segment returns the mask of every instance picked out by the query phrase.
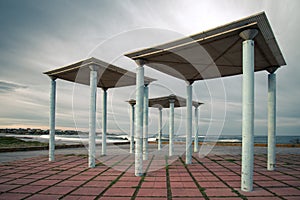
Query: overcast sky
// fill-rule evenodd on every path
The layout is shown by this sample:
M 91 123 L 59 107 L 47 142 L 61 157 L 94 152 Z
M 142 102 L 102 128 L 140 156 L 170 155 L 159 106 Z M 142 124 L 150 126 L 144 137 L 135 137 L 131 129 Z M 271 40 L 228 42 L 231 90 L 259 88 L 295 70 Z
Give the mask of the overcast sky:
M 276 38 L 288 65 L 277 70 L 277 134 L 282 135 L 299 135 L 300 123 L 300 108 L 299 104 L 300 94 L 300 69 L 298 59 L 300 55 L 299 25 L 300 15 L 298 10 L 300 6 L 300 1 L 243 1 L 239 0 L 213 1 L 131 1 L 127 0 L 111 1 L 98 0 L 92 1 L 67 0 L 51 1 L 29 0 L 0 0 L 0 85 L 0 128 L 15 127 L 48 128 L 50 79 L 41 73 L 93 56 L 135 72 L 135 63 L 122 55 L 134 50 L 162 43 L 206 30 L 262 11 L 266 12 Z M 200 131 L 202 135 L 208 134 L 241 134 L 241 88 L 242 80 L 240 75 L 228 78 L 194 82 L 194 99 L 205 103 L 200 109 Z M 84 130 L 88 128 L 88 117 L 89 87 L 60 80 L 57 80 L 57 128 L 66 129 L 77 129 Z M 113 89 L 108 91 L 108 132 L 129 132 L 129 105 L 125 101 L 135 96 L 134 85 L 133 87 Z M 255 77 L 255 134 L 267 135 L 267 72 L 258 72 Z M 159 80 L 150 85 L 150 97 L 157 97 L 173 93 L 185 97 L 185 83 L 178 79 L 165 75 L 146 67 L 146 75 Z M 185 108 L 175 109 L 176 134 L 183 134 L 185 129 Z M 150 108 L 150 133 L 157 133 L 158 110 Z M 98 90 L 97 130 L 101 131 L 101 100 L 102 90 Z M 168 123 L 168 109 L 164 109 L 164 129 L 166 134 Z

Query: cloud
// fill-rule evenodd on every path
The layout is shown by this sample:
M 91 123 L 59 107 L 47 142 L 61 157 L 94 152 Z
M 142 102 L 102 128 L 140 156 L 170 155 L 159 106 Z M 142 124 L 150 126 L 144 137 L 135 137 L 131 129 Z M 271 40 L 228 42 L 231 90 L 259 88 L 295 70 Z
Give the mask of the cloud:
M 16 83 L 4 81 L 2 80 L 0 80 L 0 93 L 6 93 L 13 92 L 19 89 L 23 89 L 28 87 L 27 86 Z
M 289 3 L 278 1 L 208 1 L 172 1 L 172 5 L 166 1 L 159 1 L 154 3 L 150 1 L 92 1 L 87 2 L 79 1 L 61 1 L 57 0 L 44 2 L 33 0 L 22 1 L 12 0 L 10 1 L 0 1 L 0 68 L 0 94 L 7 94 L 0 97 L 1 110 L 0 117 L 1 126 L 13 125 L 28 126 L 48 126 L 49 104 L 49 78 L 41 73 L 71 63 L 91 55 L 108 62 L 115 62 L 120 67 L 135 71 L 136 66 L 132 60 L 125 58 L 122 54 L 130 52 L 136 48 L 147 47 L 181 37 L 185 34 L 193 34 L 265 10 L 277 39 L 288 65 L 277 71 L 277 99 L 278 133 L 286 134 L 299 132 L 300 110 L 299 103 L 300 93 L 298 87 L 300 85 L 298 59 L 300 55 L 298 49 L 298 34 L 299 30 L 298 21 L 300 14 L 297 10 L 300 1 L 289 1 Z M 223 132 L 229 134 L 241 134 L 242 75 L 215 80 L 201 81 L 194 83 L 194 98 L 205 103 L 200 109 L 200 120 L 201 132 L 205 133 L 208 129 L 210 123 L 215 126 L 221 126 L 223 113 L 226 112 L 225 122 Z M 89 86 L 75 86 L 69 82 L 57 80 L 57 127 L 75 127 L 75 120 L 78 127 L 88 128 Z M 129 130 L 129 105 L 124 101 L 135 97 L 134 87 L 109 90 L 108 105 L 108 130 Z M 145 66 L 145 75 L 159 79 L 154 83 L 150 85 L 150 97 L 157 97 L 174 93 L 185 98 L 186 91 L 184 82 L 149 68 Z M 267 72 L 258 72 L 255 77 L 255 110 L 256 126 L 260 132 L 266 132 L 267 112 Z M 179 133 L 185 133 L 185 108 L 175 110 Z M 150 109 L 151 133 L 155 133 L 157 129 L 157 110 Z M 101 92 L 99 91 L 97 109 L 98 119 L 101 123 Z M 164 120 L 168 123 L 167 109 L 164 113 Z M 130 30 L 145 28 L 131 33 Z

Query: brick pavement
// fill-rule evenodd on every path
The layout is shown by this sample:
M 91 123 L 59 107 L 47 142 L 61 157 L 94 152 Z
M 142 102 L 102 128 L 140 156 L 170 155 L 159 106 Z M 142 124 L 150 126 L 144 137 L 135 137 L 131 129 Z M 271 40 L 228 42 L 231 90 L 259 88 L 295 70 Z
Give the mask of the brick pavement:
M 277 167 L 276 171 L 266 171 L 266 155 L 255 155 L 254 184 L 254 192 L 242 192 L 240 189 L 240 183 L 241 155 L 209 155 L 204 158 L 200 158 L 194 153 L 192 165 L 184 165 L 184 155 L 162 168 L 155 171 L 149 170 L 160 162 L 168 163 L 168 158 L 163 159 L 161 158 L 155 160 L 153 155 L 145 164 L 146 175 L 142 177 L 135 177 L 131 170 L 134 168 L 132 160 L 125 156 L 106 156 L 106 161 L 110 161 L 110 167 L 98 162 L 96 168 L 90 169 L 87 168 L 87 157 L 83 155 L 58 155 L 55 162 L 48 162 L 48 157 L 44 156 L 35 157 L 2 164 L 0 166 L 0 199 L 40 199 L 44 200 L 53 199 L 122 199 L 135 199 L 139 200 L 162 199 L 186 200 L 193 199 L 210 199 L 214 200 L 227 198 L 232 200 L 239 199 L 259 200 L 278 199 L 300 199 L 300 154 L 277 155 Z M 124 171 L 117 171 L 123 167 Z

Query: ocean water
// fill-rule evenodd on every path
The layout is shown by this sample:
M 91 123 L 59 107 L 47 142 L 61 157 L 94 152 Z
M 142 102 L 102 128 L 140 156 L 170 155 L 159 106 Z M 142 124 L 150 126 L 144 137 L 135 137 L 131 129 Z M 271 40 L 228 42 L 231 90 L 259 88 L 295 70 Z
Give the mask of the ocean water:
M 205 141 L 206 142 L 221 142 L 238 143 L 242 142 L 242 136 L 217 136 L 211 135 L 213 136 L 199 136 L 198 139 L 201 142 Z M 279 144 L 300 144 L 300 136 L 276 136 L 276 143 Z M 267 144 L 268 139 L 267 136 L 254 136 L 254 143 L 257 144 Z M 175 141 L 185 141 L 185 136 L 175 136 Z M 168 136 L 167 135 L 163 135 L 163 139 L 168 140 Z
M 205 141 L 206 142 L 219 142 L 238 143 L 242 142 L 242 136 L 199 136 L 199 141 L 201 142 Z M 84 135 L 56 135 L 56 140 L 59 141 L 69 143 L 88 143 L 88 135 L 86 134 Z M 49 141 L 49 135 L 26 135 L 6 134 L 2 135 L 10 136 L 22 139 L 29 140 L 35 140 L 45 142 Z M 300 144 L 300 135 L 298 136 L 276 136 L 276 144 Z M 122 142 L 128 142 L 128 136 L 125 134 L 118 135 L 107 135 L 107 143 Z M 254 136 L 254 144 L 267 144 L 267 136 Z M 185 136 L 176 136 L 175 134 L 174 141 L 180 141 L 185 142 Z M 157 135 L 149 135 L 148 141 L 155 141 Z M 96 138 L 97 143 L 101 143 L 102 140 L 101 135 L 97 135 Z M 168 135 L 163 134 L 162 140 L 168 140 Z
M 201 136 L 199 137 L 199 141 L 203 141 L 216 142 L 216 141 L 221 142 L 242 142 L 242 136 L 221 136 L 217 138 L 216 136 L 205 137 Z M 276 143 L 279 144 L 300 144 L 300 136 L 276 136 Z M 267 136 L 254 136 L 254 143 L 257 144 L 267 144 L 268 138 Z

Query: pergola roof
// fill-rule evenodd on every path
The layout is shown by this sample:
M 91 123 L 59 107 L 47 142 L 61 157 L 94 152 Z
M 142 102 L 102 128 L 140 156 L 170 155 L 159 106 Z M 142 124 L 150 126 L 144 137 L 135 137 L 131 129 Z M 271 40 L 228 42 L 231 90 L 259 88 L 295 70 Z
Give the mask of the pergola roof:
M 167 96 L 155 98 L 152 98 L 148 100 L 149 107 L 162 108 L 169 108 L 170 102 L 168 101 L 172 99 L 176 101 L 174 101 L 174 107 L 185 107 L 186 105 L 186 99 L 182 97 L 174 95 L 171 95 Z M 204 103 L 193 101 L 192 104 L 193 106 L 197 107 Z M 136 100 L 129 100 L 128 102 L 131 104 L 135 104 L 136 102 Z
M 126 70 L 92 57 L 87 59 L 53 70 L 43 73 L 49 76 L 65 80 L 82 84 L 89 85 L 90 83 L 90 66 L 94 66 L 98 67 L 98 80 L 97 87 L 104 88 L 111 88 L 127 86 L 136 85 L 136 73 L 132 72 Z M 149 84 L 151 82 L 156 80 L 148 77 L 145 77 L 145 84 Z
M 254 38 L 255 46 L 255 71 L 265 70 L 272 72 L 281 66 L 286 65 L 284 58 L 277 43 L 268 20 L 264 12 L 239 20 L 210 30 L 164 44 L 130 53 L 126 54 L 126 56 L 135 60 L 141 59 L 145 61 L 146 65 L 162 72 L 184 80 L 191 81 L 242 74 L 242 39 L 239 35 L 243 30 L 250 29 L 258 29 L 258 35 Z

